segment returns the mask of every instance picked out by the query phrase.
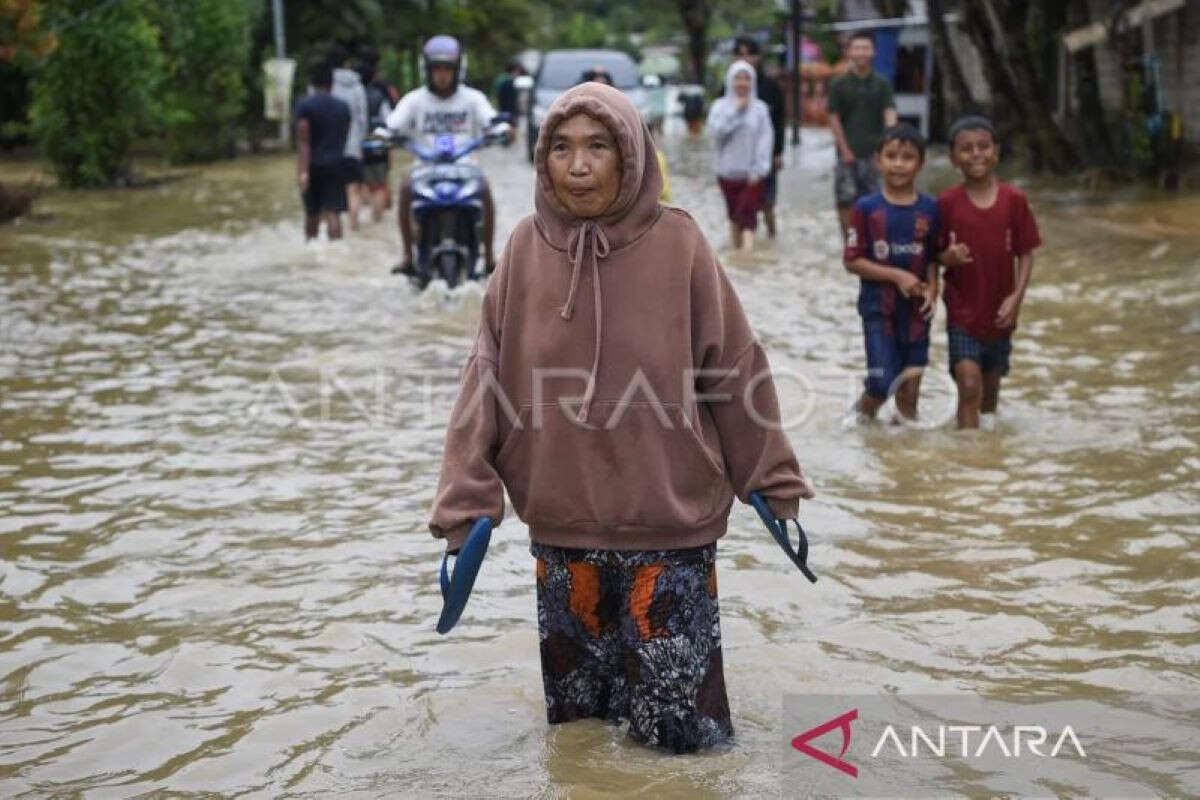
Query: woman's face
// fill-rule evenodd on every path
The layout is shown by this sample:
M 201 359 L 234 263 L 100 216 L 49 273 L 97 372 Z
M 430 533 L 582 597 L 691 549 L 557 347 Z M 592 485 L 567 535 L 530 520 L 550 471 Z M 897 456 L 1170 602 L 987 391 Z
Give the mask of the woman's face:
M 612 206 L 620 190 L 621 160 L 617 145 L 607 126 L 582 112 L 564 120 L 552 131 L 547 162 L 547 167 L 555 195 L 571 214 L 581 218 L 591 218 L 601 216 Z
M 745 97 L 749 95 L 751 86 L 751 80 L 750 75 L 743 71 L 739 71 L 734 75 L 732 83 L 734 94 L 740 97 Z

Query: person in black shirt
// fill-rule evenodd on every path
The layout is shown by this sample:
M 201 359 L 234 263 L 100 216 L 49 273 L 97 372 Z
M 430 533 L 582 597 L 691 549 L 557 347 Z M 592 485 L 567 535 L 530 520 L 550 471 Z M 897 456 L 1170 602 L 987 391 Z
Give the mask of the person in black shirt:
M 683 108 L 683 117 L 687 124 L 689 135 L 698 136 L 702 131 L 705 118 L 705 106 L 703 93 L 690 91 L 679 95 L 678 99 Z
M 507 63 L 506 74 L 499 82 L 496 90 L 497 110 L 501 113 L 508 113 L 514 122 L 518 119 L 518 92 L 514 80 L 524 72 L 518 61 L 514 60 Z
M 305 209 L 305 236 L 309 240 L 318 236 L 320 220 L 325 220 L 327 237 L 331 240 L 341 238 L 340 213 L 347 210 L 345 174 L 342 164 L 350 123 L 350 110 L 346 103 L 330 95 L 332 71 L 328 62 L 322 61 L 313 67 L 309 79 L 315 91 L 296 105 L 295 123 L 298 159 L 298 182 Z
M 735 57 L 747 61 L 756 69 L 757 96 L 767 105 L 771 119 L 774 136 L 772 155 L 772 169 L 765 181 L 765 196 L 763 210 L 764 223 L 769 237 L 774 238 L 776 234 L 776 222 L 774 210 L 777 191 L 777 173 L 782 168 L 783 160 L 782 155 L 785 142 L 784 118 L 785 112 L 783 93 L 777 82 L 765 74 L 762 67 L 761 47 L 755 39 L 748 37 L 739 37 L 735 43 Z

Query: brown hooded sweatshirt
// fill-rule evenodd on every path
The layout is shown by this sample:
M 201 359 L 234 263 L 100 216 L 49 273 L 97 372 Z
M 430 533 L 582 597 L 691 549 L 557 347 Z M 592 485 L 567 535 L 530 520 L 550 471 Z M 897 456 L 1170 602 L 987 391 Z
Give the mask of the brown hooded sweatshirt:
M 503 519 L 505 486 L 519 517 L 528 524 L 533 541 L 554 546 L 622 550 L 676 549 L 709 544 L 724 534 L 734 493 L 745 503 L 751 490 L 760 490 L 779 517 L 795 517 L 799 498 L 813 495 L 779 423 L 778 401 L 765 354 L 753 333 L 734 290 L 697 224 L 685 211 L 659 206 L 661 176 L 651 136 L 636 109 L 619 90 L 588 82 L 566 92 L 549 108 L 536 149 L 536 213 L 517 224 L 486 290 L 477 339 L 463 372 L 459 396 L 452 414 L 430 529 L 458 548 L 475 518 Z M 581 111 L 602 122 L 615 137 L 622 161 L 619 193 L 606 215 L 593 219 L 574 218 L 553 194 L 546 162 L 551 134 L 561 122 Z

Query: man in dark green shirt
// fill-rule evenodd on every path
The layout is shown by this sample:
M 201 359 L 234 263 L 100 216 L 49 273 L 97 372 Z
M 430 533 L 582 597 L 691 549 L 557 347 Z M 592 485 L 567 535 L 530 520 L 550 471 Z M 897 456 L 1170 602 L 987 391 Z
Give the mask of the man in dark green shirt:
M 852 69 L 831 83 L 828 101 L 831 128 L 834 135 L 838 161 L 835 169 L 834 190 L 843 236 L 849 227 L 852 206 L 858 198 L 877 190 L 878 174 L 874 164 L 874 154 L 884 129 L 896 124 L 897 118 L 892 87 L 888 79 L 873 70 L 874 46 L 872 37 L 865 33 L 856 33 L 851 37 L 847 53 Z

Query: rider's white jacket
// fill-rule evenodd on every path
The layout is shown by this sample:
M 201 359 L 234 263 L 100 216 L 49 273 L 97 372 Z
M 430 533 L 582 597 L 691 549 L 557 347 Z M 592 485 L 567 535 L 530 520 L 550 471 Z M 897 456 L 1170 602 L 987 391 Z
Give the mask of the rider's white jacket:
M 432 146 L 437 135 L 452 134 L 455 138 L 455 144 L 460 147 L 470 140 L 481 136 L 497 113 L 483 93 L 475 89 L 460 85 L 454 93 L 446 98 L 440 97 L 425 87 L 413 90 L 404 95 L 387 119 L 387 127 L 395 132 L 412 137 L 417 137 L 427 147 Z

